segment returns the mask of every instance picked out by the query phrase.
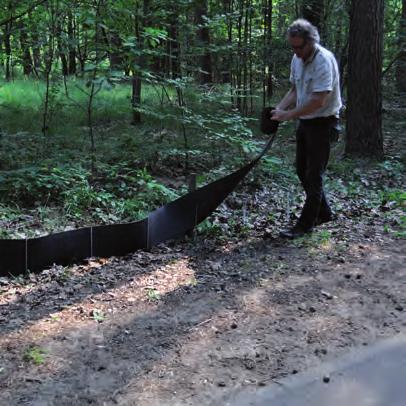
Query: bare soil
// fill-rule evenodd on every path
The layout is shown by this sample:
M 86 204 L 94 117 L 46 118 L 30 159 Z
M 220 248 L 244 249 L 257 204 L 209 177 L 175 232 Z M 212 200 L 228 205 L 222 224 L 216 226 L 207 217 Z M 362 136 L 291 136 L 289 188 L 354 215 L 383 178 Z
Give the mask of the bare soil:
M 0 405 L 134 405 L 145 406 L 222 404 L 218 401 L 231 390 L 244 386 L 263 386 L 345 352 L 352 346 L 367 345 L 382 337 L 387 337 L 406 331 L 406 292 L 405 241 L 383 232 L 381 219 L 350 218 L 342 218 L 320 227 L 314 235 L 298 242 L 278 239 L 277 231 L 259 227 L 247 233 L 245 239 L 237 238 L 231 241 L 199 237 L 195 240 L 158 247 L 151 252 L 138 252 L 129 257 L 92 260 L 87 264 L 68 268 L 55 268 L 24 281 L 0 279 Z

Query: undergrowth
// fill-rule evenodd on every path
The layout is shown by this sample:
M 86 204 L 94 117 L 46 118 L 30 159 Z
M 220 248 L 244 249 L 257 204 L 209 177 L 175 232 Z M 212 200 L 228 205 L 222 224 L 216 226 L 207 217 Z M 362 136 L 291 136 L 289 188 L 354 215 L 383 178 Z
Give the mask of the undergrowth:
M 143 85 L 142 124 L 131 125 L 130 85 L 126 83 L 103 87 L 94 101 L 94 131 L 96 138 L 95 150 L 90 153 L 85 107 L 86 97 L 83 91 L 84 83 L 77 79 L 72 79 L 64 86 L 58 85 L 54 93 L 50 128 L 45 138 L 41 130 L 44 84 L 38 81 L 17 80 L 11 83 L 0 83 L 0 238 L 29 237 L 91 224 L 103 224 L 132 221 L 145 217 L 147 213 L 187 192 L 186 177 L 189 173 L 196 172 L 199 187 L 228 173 L 244 164 L 261 151 L 267 137 L 260 136 L 256 119 L 260 106 L 248 119 L 232 109 L 226 87 L 204 92 L 186 81 L 170 84 L 160 89 L 155 85 Z M 341 159 L 333 154 L 325 186 L 333 197 L 336 211 L 348 212 L 348 201 L 354 201 L 353 210 L 371 214 L 376 210 L 387 218 L 385 231 L 404 237 L 405 223 L 404 165 L 400 156 L 388 157 L 379 164 Z M 294 123 L 281 124 L 274 146 L 254 171 L 250 173 L 245 184 L 252 188 L 260 188 L 268 183 L 277 184 L 281 194 L 292 193 L 292 214 L 302 205 L 303 199 L 293 165 L 294 147 L 293 137 Z M 209 219 L 198 228 L 201 232 L 218 235 L 225 231 L 220 225 Z M 250 227 L 238 221 L 228 221 L 229 233 L 247 233 Z M 272 213 L 268 215 L 270 223 L 280 220 Z M 177 96 L 181 92 L 184 104 L 179 104 Z

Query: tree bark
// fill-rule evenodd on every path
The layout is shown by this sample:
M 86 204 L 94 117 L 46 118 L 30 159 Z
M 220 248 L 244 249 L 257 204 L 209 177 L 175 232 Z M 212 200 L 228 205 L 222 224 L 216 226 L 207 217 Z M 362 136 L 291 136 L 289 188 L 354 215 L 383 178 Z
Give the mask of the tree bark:
M 4 36 L 4 44 L 6 57 L 5 64 L 5 79 L 9 82 L 12 78 L 11 63 L 12 56 L 11 41 L 11 24 L 13 23 L 9 22 L 5 27 Z
M 200 65 L 202 72 L 200 78 L 200 84 L 208 84 L 212 83 L 212 67 L 211 54 L 209 49 L 210 45 L 210 34 L 206 19 L 205 17 L 208 15 L 208 0 L 196 0 L 195 3 L 195 22 L 198 27 L 197 34 L 198 46 L 204 49 L 200 58 Z
M 122 41 L 118 32 L 112 29 L 109 36 L 109 53 L 110 65 L 110 69 L 114 71 L 122 71 L 124 67 L 124 60 L 123 55 L 121 51 L 122 47 Z
M 227 18 L 226 22 L 227 26 L 226 31 L 227 29 L 227 44 L 229 48 L 227 53 L 222 59 L 223 63 L 223 67 L 221 70 L 221 77 L 222 83 L 231 83 L 232 77 L 233 55 L 232 49 L 233 39 L 233 21 L 232 17 L 233 5 L 233 0 L 223 0 L 223 11 Z
M 67 76 L 69 73 L 68 59 L 65 50 L 65 45 L 63 40 L 62 29 L 62 21 L 58 20 L 56 24 L 56 37 L 59 55 L 61 62 L 62 68 L 62 72 L 63 76 Z
M 402 0 L 402 14 L 399 25 L 399 30 L 398 34 L 399 42 L 399 52 L 400 52 L 396 67 L 396 75 L 397 89 L 399 93 L 406 93 L 406 0 Z
M 317 27 L 319 32 L 321 36 L 323 31 L 324 15 L 324 9 L 325 7 L 324 0 L 304 0 L 302 6 L 302 13 L 303 17 Z
M 370 157 L 381 157 L 383 153 L 382 120 L 382 91 L 381 87 L 382 77 L 383 45 L 384 0 L 353 0 L 351 6 L 350 21 L 348 76 L 348 103 L 345 151 L 347 155 Z
M 272 0 L 264 0 L 263 6 L 264 26 L 264 91 L 264 97 L 263 104 L 265 105 L 267 101 L 269 101 L 273 94 L 272 71 L 272 29 L 273 7 Z
M 28 37 L 26 27 L 21 19 L 17 22 L 17 26 L 19 31 L 20 42 L 22 54 L 22 59 L 23 71 L 24 75 L 29 76 L 32 72 L 32 61 L 30 49 L 28 42 Z
M 143 0 L 142 8 L 137 1 L 136 8 L 137 6 L 136 13 L 135 28 L 134 28 L 136 39 L 137 37 L 138 48 L 141 52 L 141 54 L 138 58 L 138 64 L 142 69 L 145 63 L 144 52 L 144 45 L 145 47 L 144 39 L 142 34 L 142 28 L 148 26 L 148 18 L 150 7 L 150 0 Z M 133 106 L 132 124 L 137 124 L 141 123 L 141 114 L 138 108 L 141 106 L 142 78 L 142 72 L 137 72 L 133 70 L 132 87 L 132 108 Z
M 32 52 L 33 68 L 34 73 L 38 78 L 39 74 L 39 70 L 41 69 L 41 51 L 40 38 L 38 28 L 38 26 L 34 24 L 30 24 L 30 40 Z M 31 13 L 29 13 L 28 18 L 29 21 L 33 21 L 33 17 Z
M 5 79 L 9 82 L 12 78 L 12 56 L 11 35 L 14 18 L 13 19 L 14 11 L 14 7 L 12 1 L 7 2 L 7 11 L 9 16 L 10 16 L 8 20 L 4 23 L 4 44 L 6 56 L 5 65 Z
M 169 39 L 168 43 L 169 67 L 169 72 L 173 79 L 179 78 L 183 75 L 181 73 L 180 52 L 180 46 L 178 38 L 178 28 L 177 26 L 178 14 L 171 13 L 169 17 Z
M 74 44 L 77 41 L 75 33 L 75 24 L 74 17 L 71 11 L 69 11 L 68 14 L 67 28 L 69 44 L 68 49 L 69 47 L 68 58 L 68 74 L 71 75 L 75 75 L 77 67 L 76 62 L 76 48 Z

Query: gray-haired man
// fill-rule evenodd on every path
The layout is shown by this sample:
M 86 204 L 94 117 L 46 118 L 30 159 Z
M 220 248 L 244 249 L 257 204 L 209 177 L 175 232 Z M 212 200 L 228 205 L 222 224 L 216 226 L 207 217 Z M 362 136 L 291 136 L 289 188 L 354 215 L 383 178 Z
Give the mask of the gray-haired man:
M 272 112 L 272 119 L 279 121 L 299 119 L 296 135 L 296 166 L 298 176 L 306 193 L 306 200 L 299 220 L 291 229 L 281 232 L 281 237 L 292 238 L 299 237 L 311 231 L 314 225 L 320 224 L 331 220 L 332 213 L 323 190 L 323 176 L 328 162 L 330 151 L 330 135 L 337 122 L 341 103 L 338 66 L 334 55 L 319 44 L 319 35 L 316 27 L 304 19 L 299 19 L 292 23 L 288 30 L 288 40 L 294 53 L 291 64 L 291 70 L 290 79 L 292 87 Z M 288 109 L 293 105 L 294 109 Z

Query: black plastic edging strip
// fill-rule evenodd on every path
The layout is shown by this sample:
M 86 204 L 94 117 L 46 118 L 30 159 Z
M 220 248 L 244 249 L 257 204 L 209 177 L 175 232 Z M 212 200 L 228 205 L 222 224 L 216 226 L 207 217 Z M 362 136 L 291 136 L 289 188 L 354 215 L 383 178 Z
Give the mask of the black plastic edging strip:
M 261 152 L 253 161 L 236 171 L 226 176 L 187 194 L 153 211 L 143 220 L 131 223 L 87 227 L 32 239 L 16 240 L 4 239 L 0 240 L 0 276 L 18 275 L 23 273 L 40 271 L 55 264 L 67 266 L 84 260 L 95 255 L 99 257 L 120 256 L 133 252 L 139 249 L 149 249 L 153 246 L 165 241 L 181 237 L 209 216 L 225 199 L 258 162 L 270 148 L 276 135 L 276 129 Z
M 25 242 L 25 273 L 28 273 L 28 241 L 26 237 Z

